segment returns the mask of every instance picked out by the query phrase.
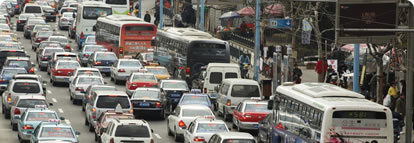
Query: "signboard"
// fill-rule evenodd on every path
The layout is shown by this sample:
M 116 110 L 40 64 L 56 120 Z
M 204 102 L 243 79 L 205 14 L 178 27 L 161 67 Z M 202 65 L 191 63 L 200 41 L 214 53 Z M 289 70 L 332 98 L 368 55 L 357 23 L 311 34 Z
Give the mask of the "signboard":
M 287 29 L 292 27 L 292 19 L 270 19 L 269 27 L 273 28 L 282 29 Z
M 338 72 L 338 64 L 337 60 L 332 59 L 328 59 L 327 62 L 328 62 L 328 66 L 332 66 L 332 67 L 337 74 Z

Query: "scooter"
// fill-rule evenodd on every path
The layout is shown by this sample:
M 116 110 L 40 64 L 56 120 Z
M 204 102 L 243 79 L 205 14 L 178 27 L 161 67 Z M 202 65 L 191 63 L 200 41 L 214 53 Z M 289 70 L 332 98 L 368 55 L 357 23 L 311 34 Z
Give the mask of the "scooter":
M 249 78 L 248 71 L 249 65 L 250 64 L 246 63 L 241 64 L 244 66 L 241 68 L 241 77 L 245 79 Z

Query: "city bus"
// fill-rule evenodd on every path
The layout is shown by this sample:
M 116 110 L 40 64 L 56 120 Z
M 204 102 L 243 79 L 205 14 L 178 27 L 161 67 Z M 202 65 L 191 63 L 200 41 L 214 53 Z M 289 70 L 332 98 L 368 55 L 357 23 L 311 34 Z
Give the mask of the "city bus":
M 103 45 L 107 50 L 115 53 L 119 58 L 128 57 L 134 57 L 140 53 L 145 53 L 153 50 L 154 49 L 152 40 L 155 38 L 157 32 L 157 28 L 154 24 L 146 22 L 143 19 L 132 16 L 122 15 L 112 15 L 110 16 L 102 17 L 98 18 L 96 25 L 96 41 L 98 45 Z
M 156 48 L 154 51 L 154 61 L 159 63 L 167 68 L 171 75 L 175 78 L 186 80 L 189 85 L 191 85 L 192 81 L 199 76 L 201 71 L 201 67 L 208 65 L 208 63 L 230 63 L 230 50 L 228 42 L 215 38 L 211 34 L 197 30 L 192 28 L 187 28 L 167 27 L 163 29 L 158 31 L 155 44 L 156 44 Z
M 392 113 L 389 108 L 371 101 L 365 99 L 363 95 L 339 87 L 331 84 L 323 83 L 305 83 L 299 84 L 286 83 L 277 87 L 276 92 L 272 100 L 269 101 L 268 108 L 272 109 L 271 118 L 273 124 L 268 139 L 270 143 L 294 142 L 347 143 L 367 142 L 372 143 L 393 143 L 394 138 L 393 129 Z
M 112 14 L 112 10 L 111 6 L 107 5 L 106 4 L 102 2 L 92 1 L 86 1 L 79 4 L 77 10 L 76 23 L 75 40 L 80 50 L 82 44 L 86 39 L 86 37 L 90 35 L 94 35 L 95 32 L 93 28 L 97 21 L 98 17 L 110 15 Z
M 130 0 L 100 0 L 102 1 L 106 4 L 111 6 L 112 8 L 112 13 L 115 15 L 128 15 L 130 12 Z

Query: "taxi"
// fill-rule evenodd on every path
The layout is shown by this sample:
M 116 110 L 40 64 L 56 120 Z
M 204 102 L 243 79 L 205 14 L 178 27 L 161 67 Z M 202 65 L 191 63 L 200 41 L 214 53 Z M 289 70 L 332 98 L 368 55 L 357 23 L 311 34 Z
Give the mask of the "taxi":
M 95 68 L 83 67 L 78 67 L 80 68 L 76 68 L 74 72 L 70 74 L 71 78 L 70 76 L 69 82 L 70 84 L 73 80 L 74 79 L 80 75 L 87 75 L 103 77 L 99 70 L 100 69 Z
M 256 143 L 255 139 L 251 134 L 242 132 L 221 132 L 214 134 L 208 141 L 207 143 Z
M 11 116 L 11 120 L 12 130 L 17 131 L 17 124 L 21 117 L 22 113 L 24 113 L 28 108 L 43 107 L 47 107 L 48 105 L 45 96 L 37 95 L 21 95 L 16 98 L 16 102 L 11 108 L 11 112 L 10 110 Z M 52 105 L 51 102 L 50 105 Z
M 161 80 L 170 79 L 171 77 L 167 69 L 168 68 L 166 68 L 163 66 L 159 66 L 153 65 L 155 66 L 145 66 L 146 71 L 154 74 L 157 78 L 157 79 Z
M 118 84 L 127 80 L 129 75 L 133 72 L 138 72 L 142 67 L 142 66 L 139 60 L 133 59 L 118 59 L 111 68 L 111 74 L 110 72 L 111 81 L 114 81 L 115 84 Z M 120 81 L 122 82 L 119 82 Z
M 138 87 L 158 87 L 158 81 L 156 77 L 153 73 L 139 72 L 135 72 L 131 73 L 127 81 L 126 82 L 126 93 L 129 95 L 127 96 L 131 96 Z
M 80 67 L 80 65 L 77 61 L 73 61 L 59 60 L 61 61 L 57 61 L 57 63 L 51 67 L 50 72 L 50 81 L 54 87 L 56 84 L 58 82 L 68 83 L 70 77 L 70 73 L 73 73 L 76 68 Z
M 95 141 L 99 141 L 100 139 L 101 134 L 102 136 L 103 130 L 104 130 L 108 127 L 108 123 L 112 120 L 117 119 L 135 119 L 134 115 L 131 113 L 127 112 L 123 112 L 121 107 L 121 109 L 120 110 L 118 106 L 118 108 L 114 110 L 107 111 L 101 114 L 97 119 L 95 127 Z
M 233 111 L 233 128 L 235 128 L 239 131 L 246 130 L 258 130 L 259 124 L 259 122 L 263 120 L 270 112 L 271 114 L 271 110 L 267 109 L 267 106 L 268 102 L 266 101 L 259 101 L 258 99 L 255 99 L 251 100 L 246 100 L 240 103 L 239 104 Z
M 53 67 L 54 64 L 59 60 L 76 61 L 80 62 L 79 61 L 79 59 L 77 55 L 77 54 L 70 52 L 54 52 L 52 55 L 52 56 L 48 63 L 48 70 L 47 70 L 50 74 L 50 68 Z
M 21 118 L 18 122 L 18 138 L 20 142 L 28 141 L 31 137 L 35 130 L 41 122 L 48 121 L 51 119 L 57 119 L 64 120 L 64 118 L 63 117 L 59 117 L 57 113 L 55 111 L 42 107 L 44 108 L 41 107 L 37 108 L 31 108 L 27 109 L 23 114 L 22 112 Z
M 77 137 L 81 133 L 79 132 L 75 132 L 75 131 L 70 125 L 62 123 L 60 123 L 60 120 L 50 120 L 47 122 L 42 122 L 35 130 L 34 134 L 31 136 L 30 141 L 32 143 L 36 143 L 42 141 L 46 141 L 52 139 L 65 140 L 77 143 L 79 141 Z
M 208 117 L 198 118 L 191 122 L 188 127 L 184 133 L 184 143 L 198 143 L 198 142 L 202 143 L 208 141 L 213 134 L 221 132 L 228 132 L 230 131 L 227 126 L 225 122 L 222 120 L 216 120 L 214 116 L 212 117 L 206 116 Z

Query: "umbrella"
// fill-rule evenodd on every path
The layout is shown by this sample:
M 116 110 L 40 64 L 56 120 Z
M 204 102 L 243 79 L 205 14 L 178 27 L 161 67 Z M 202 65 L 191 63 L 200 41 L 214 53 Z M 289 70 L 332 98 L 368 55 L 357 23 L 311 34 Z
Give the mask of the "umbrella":
M 272 4 L 268 6 L 267 6 L 264 11 L 265 14 L 277 15 L 281 16 L 283 15 L 284 7 L 282 4 Z
M 240 17 L 240 16 L 237 12 L 229 11 L 231 12 L 227 12 L 220 16 L 219 18 L 222 19 L 227 19 Z
M 255 10 L 251 7 L 247 7 L 243 8 L 236 12 L 242 16 L 251 16 L 255 14 Z

